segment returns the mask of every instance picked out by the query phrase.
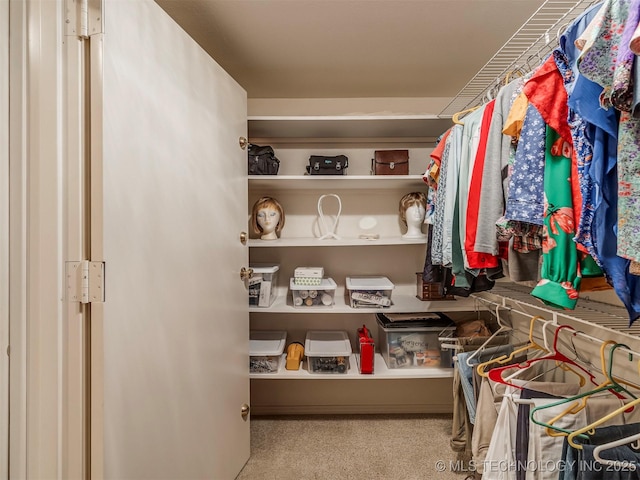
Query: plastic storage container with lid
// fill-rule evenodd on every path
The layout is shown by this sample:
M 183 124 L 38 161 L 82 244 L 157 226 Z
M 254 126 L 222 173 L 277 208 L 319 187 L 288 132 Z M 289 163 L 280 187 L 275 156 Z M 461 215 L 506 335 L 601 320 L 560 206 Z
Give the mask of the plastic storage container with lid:
M 344 374 L 348 373 L 350 362 L 350 356 L 352 352 L 351 345 L 346 332 L 342 331 L 308 331 L 306 336 L 305 345 L 305 354 L 307 358 L 308 372 L 315 374 Z
M 391 298 L 394 285 L 387 277 L 381 276 L 376 277 L 373 276 L 369 277 L 346 277 L 346 289 L 348 302 L 352 308 L 385 308 L 391 306 Z
M 279 370 L 286 342 L 287 333 L 284 331 L 250 331 L 250 342 L 249 346 L 250 358 L 249 367 L 250 373 L 275 373 Z
M 256 264 L 249 267 L 253 270 L 252 277 L 248 280 L 249 302 L 249 306 L 264 307 L 270 307 L 276 298 L 276 288 L 278 276 L 279 265 L 272 265 Z
M 380 313 L 376 314 L 378 326 L 378 335 L 380 346 L 380 351 L 389 369 L 406 368 L 447 368 L 452 367 L 452 355 L 451 350 L 441 348 L 440 337 L 454 337 L 456 327 L 452 320 L 440 312 L 414 314 L 414 318 L 404 320 L 412 314 L 400 314 L 396 315 Z
M 337 286 L 335 281 L 331 278 L 323 278 L 319 285 L 313 286 L 296 284 L 294 278 L 290 278 L 290 288 L 292 295 L 293 306 L 299 308 L 314 308 L 312 307 L 325 308 L 330 307 L 334 305 L 334 299 Z

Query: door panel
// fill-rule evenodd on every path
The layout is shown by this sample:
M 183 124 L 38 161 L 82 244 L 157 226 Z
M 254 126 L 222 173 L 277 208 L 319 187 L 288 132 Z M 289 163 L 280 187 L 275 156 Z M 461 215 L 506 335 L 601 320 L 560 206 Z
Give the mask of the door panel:
M 91 220 L 102 221 L 103 231 L 92 252 L 92 261 L 101 253 L 106 265 L 105 300 L 96 333 L 103 329 L 103 417 L 94 423 L 104 429 L 104 477 L 109 478 L 234 478 L 249 457 L 249 422 L 240 415 L 242 403 L 249 403 L 247 295 L 238 273 L 248 260 L 247 249 L 239 242 L 239 233 L 247 228 L 246 152 L 239 148 L 238 138 L 246 135 L 246 92 L 208 56 L 152 1 L 105 1 L 101 76 L 92 71 L 92 89 L 102 89 L 102 126 L 97 125 L 102 135 L 102 171 L 91 174 L 102 175 L 102 197 L 91 200 L 103 210 Z
M 9 358 L 6 352 L 9 345 L 9 182 L 9 34 L 9 2 L 0 2 L 0 57 L 0 146 L 0 193 L 0 248 L 0 433 L 0 476 L 9 476 Z

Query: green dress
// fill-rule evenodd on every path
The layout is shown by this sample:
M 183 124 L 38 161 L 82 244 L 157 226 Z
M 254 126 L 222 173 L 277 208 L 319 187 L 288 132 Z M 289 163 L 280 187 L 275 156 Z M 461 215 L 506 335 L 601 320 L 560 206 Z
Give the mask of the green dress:
M 544 179 L 544 205 L 543 261 L 541 271 L 541 279 L 531 293 L 546 304 L 560 308 L 571 309 L 575 308 L 579 296 L 580 276 L 578 253 L 576 245 L 573 239 L 575 232 L 571 183 L 571 168 L 572 146 L 561 138 L 555 130 L 547 125 Z

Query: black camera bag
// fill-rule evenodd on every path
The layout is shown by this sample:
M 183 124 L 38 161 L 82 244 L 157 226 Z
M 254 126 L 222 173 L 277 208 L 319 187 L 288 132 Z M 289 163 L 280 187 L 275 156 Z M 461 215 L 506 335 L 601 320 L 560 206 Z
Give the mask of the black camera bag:
M 346 175 L 346 170 L 348 167 L 348 158 L 344 155 L 333 156 L 311 155 L 309 159 L 309 165 L 306 167 L 307 171 L 310 175 Z
M 272 146 L 262 146 L 250 144 L 248 150 L 248 175 L 275 175 L 278 173 L 280 161 L 275 155 Z

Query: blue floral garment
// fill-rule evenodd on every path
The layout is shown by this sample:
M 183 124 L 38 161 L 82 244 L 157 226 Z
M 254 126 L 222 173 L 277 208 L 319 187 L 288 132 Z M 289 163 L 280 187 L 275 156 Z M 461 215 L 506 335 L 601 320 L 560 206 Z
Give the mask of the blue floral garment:
M 617 131 L 618 121 L 615 109 L 606 110 L 600 107 L 599 98 L 602 91 L 602 87 L 580 75 L 577 80 L 568 104 L 586 121 L 586 134 L 593 147 L 593 157 L 589 173 L 594 186 L 592 198 L 594 210 L 592 229 L 592 237 L 607 280 L 611 284 L 628 311 L 631 324 L 640 317 L 640 277 L 633 275 L 629 272 L 630 261 L 617 255 L 617 208 L 618 204 L 617 185 Z
M 626 22 L 629 21 L 630 0 L 607 0 L 602 7 L 603 15 L 598 17 L 598 23 L 578 60 L 580 73 L 603 87 L 600 97 L 601 106 L 608 110 L 612 105 L 625 113 L 620 118 L 617 155 L 618 161 L 618 234 L 617 254 L 631 260 L 640 261 L 640 215 L 636 215 L 640 203 L 640 147 L 640 122 L 629 114 L 632 108 L 633 90 L 630 85 L 631 69 L 635 55 L 629 56 L 626 52 L 628 45 L 621 44 Z
M 620 119 L 619 128 L 618 159 L 618 197 L 618 255 L 636 262 L 640 262 L 640 200 L 640 145 L 640 119 L 634 117 L 628 112 L 623 112 Z
M 518 221 L 542 225 L 544 218 L 544 176 L 545 154 L 545 138 L 546 125 L 538 110 L 530 103 L 527 109 L 516 152 L 512 175 L 510 179 L 505 217 L 508 220 Z
M 593 243 L 591 232 L 594 208 L 592 199 L 593 185 L 589 172 L 593 155 L 593 147 L 585 135 L 586 123 L 570 106 L 568 114 L 568 122 L 571 132 L 576 157 L 578 176 L 582 200 L 580 215 L 576 231 L 575 242 L 581 244 L 601 268 L 602 265 L 598 258 L 596 249 Z M 568 96 L 572 93 L 576 80 L 576 72 L 571 69 L 571 60 L 559 49 L 553 52 L 556 64 L 563 77 Z
M 441 160 L 440 171 L 436 193 L 433 220 L 433 227 L 431 247 L 431 261 L 432 265 L 443 265 L 443 245 L 444 223 L 444 216 L 445 194 L 447 178 L 448 162 L 450 154 L 450 150 L 451 134 L 446 138 Z

